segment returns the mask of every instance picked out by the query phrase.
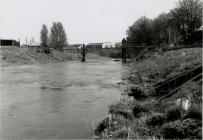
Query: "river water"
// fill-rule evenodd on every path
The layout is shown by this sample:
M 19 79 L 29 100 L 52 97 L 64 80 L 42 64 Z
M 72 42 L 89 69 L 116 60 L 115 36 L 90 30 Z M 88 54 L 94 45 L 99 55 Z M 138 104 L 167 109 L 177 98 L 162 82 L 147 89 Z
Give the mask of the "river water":
M 60 139 L 83 138 L 92 138 L 93 134 L 93 129 L 97 121 L 101 119 L 107 115 L 109 105 L 116 102 L 120 96 L 122 91 L 120 86 L 116 83 L 122 82 L 122 77 L 127 70 L 127 66 L 122 65 L 120 62 L 115 62 L 109 59 L 104 60 L 90 61 L 85 63 L 77 62 L 67 62 L 47 64 L 29 65 L 19 65 L 1 66 L 0 81 L 1 79 L 0 88 L 1 94 L 0 98 L 1 104 L 1 116 L 0 127 L 1 139 L 15 140 L 20 139 Z

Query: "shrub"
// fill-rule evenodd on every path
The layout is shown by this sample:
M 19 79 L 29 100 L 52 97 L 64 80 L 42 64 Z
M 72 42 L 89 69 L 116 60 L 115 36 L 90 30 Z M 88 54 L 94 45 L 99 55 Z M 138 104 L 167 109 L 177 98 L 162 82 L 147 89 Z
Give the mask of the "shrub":
M 150 126 L 154 126 L 158 125 L 161 126 L 164 122 L 166 118 L 164 114 L 158 113 L 153 113 L 155 114 L 151 114 L 153 115 L 151 116 L 146 120 L 146 124 Z
M 119 115 L 120 115 L 126 118 L 127 119 L 132 120 L 133 119 L 133 115 L 132 112 L 128 111 L 121 110 L 123 111 L 118 111 L 114 114 Z
M 146 139 L 146 138 L 150 137 L 151 133 L 150 129 L 148 127 L 144 126 L 135 126 L 134 129 L 134 133 L 136 134 L 136 138 L 142 139 Z
M 185 118 L 190 118 L 200 120 L 202 120 L 202 113 L 200 109 L 194 108 L 190 108 L 187 112 L 184 118 L 187 119 Z
M 135 135 L 135 134 L 132 130 L 125 127 L 121 129 L 116 131 L 115 132 L 112 137 L 112 138 L 117 139 L 117 138 L 121 139 L 125 139 L 130 138 L 130 139 L 136 136 Z
M 181 122 L 180 120 L 175 120 L 177 121 L 167 123 L 162 126 L 161 130 L 161 134 L 167 139 L 176 139 L 174 138 L 180 139 L 187 138 L 194 139 L 201 138 L 201 126 L 198 126 L 198 125 L 197 121 L 191 119 L 187 119 Z
M 144 99 L 148 96 L 147 95 L 144 91 L 144 90 L 138 87 L 134 86 L 133 85 L 130 89 L 130 91 L 129 96 L 133 96 L 134 98 L 138 100 L 143 99 Z
M 133 108 L 133 114 L 135 117 L 139 117 L 140 115 L 140 113 L 144 112 L 148 112 L 147 108 L 137 103 L 136 103 Z
M 133 119 L 133 115 L 131 111 L 127 106 L 127 105 L 120 103 L 116 103 L 118 104 L 110 105 L 109 109 L 109 113 L 112 114 L 123 116 L 125 118 L 131 120 Z
M 176 120 L 175 122 L 170 122 L 163 125 L 161 129 L 161 134 L 165 137 L 163 138 L 169 139 L 173 139 L 178 138 L 176 139 L 180 138 L 180 139 L 184 138 L 184 129 L 180 126 L 182 125 L 180 120 Z
M 181 109 L 177 107 L 171 107 L 173 108 L 169 108 L 166 112 L 166 116 L 168 121 L 173 121 L 177 120 L 181 118 Z
M 106 118 L 100 122 L 94 131 L 95 135 L 98 135 L 102 133 L 105 129 L 109 127 L 109 120 L 110 122 L 109 117 L 108 117 Z
M 120 102 L 116 103 L 118 104 L 113 104 L 109 106 L 109 112 L 110 114 L 114 114 L 116 111 L 121 110 L 125 110 L 129 108 L 124 104 Z
M 201 133 L 201 126 L 199 126 L 199 124 L 196 120 L 190 119 L 185 119 L 182 123 L 182 125 L 181 125 L 184 130 L 185 137 L 196 138 L 200 137 L 199 136 L 200 131 Z

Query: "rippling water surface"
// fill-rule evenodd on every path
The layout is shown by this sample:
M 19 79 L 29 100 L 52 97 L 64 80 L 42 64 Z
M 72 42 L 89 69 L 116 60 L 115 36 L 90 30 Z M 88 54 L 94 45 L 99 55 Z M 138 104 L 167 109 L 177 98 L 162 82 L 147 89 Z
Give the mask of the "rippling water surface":
M 93 123 L 105 116 L 107 114 L 109 105 L 116 102 L 121 93 L 121 89 L 117 83 L 121 82 L 122 76 L 128 68 L 117 62 L 107 59 L 108 60 L 92 61 L 86 63 L 76 62 L 67 62 L 50 64 L 36 65 L 23 65 L 1 66 L 0 80 L 1 80 L 0 86 L 1 116 L 0 127 L 1 139 L 56 139 L 79 138 L 91 138 L 93 134 Z

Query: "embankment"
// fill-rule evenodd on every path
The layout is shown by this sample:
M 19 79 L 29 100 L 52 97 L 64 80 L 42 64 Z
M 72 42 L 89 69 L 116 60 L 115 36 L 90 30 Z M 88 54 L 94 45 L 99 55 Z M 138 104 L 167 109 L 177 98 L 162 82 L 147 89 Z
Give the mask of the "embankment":
M 67 51 L 63 51 L 63 52 L 56 50 L 52 50 L 50 54 L 47 54 L 36 51 L 39 49 L 35 48 L 29 48 L 27 47 L 21 48 L 13 46 L 0 46 L 0 50 L 1 62 L 2 65 L 11 64 L 31 64 L 44 63 L 61 62 L 66 61 L 79 60 L 79 58 L 78 53 L 75 53 Z
M 127 83 L 124 88 L 125 93 L 121 98 L 119 102 L 110 106 L 108 116 L 98 123 L 95 129 L 95 136 L 98 138 L 108 138 L 112 139 L 116 138 L 123 139 L 201 139 L 202 137 L 202 78 L 190 81 L 180 87 L 176 93 L 169 97 L 165 98 L 160 102 L 160 95 L 157 94 L 154 89 L 154 85 L 156 84 L 170 79 L 196 67 L 197 66 L 202 64 L 202 48 L 190 48 L 188 49 L 184 49 L 165 52 L 159 52 L 159 51 L 144 55 L 144 59 L 138 62 L 137 61 L 132 63 L 132 68 L 128 77 L 125 83 Z

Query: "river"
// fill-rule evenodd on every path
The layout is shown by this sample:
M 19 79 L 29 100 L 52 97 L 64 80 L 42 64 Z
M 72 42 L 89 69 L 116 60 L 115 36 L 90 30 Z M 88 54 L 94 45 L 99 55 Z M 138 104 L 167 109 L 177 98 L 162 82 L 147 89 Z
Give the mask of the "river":
M 1 66 L 0 80 L 1 102 L 1 116 L 0 127 L 1 139 L 15 140 L 20 139 L 62 139 L 85 138 L 92 138 L 93 134 L 93 130 L 97 122 L 107 115 L 109 105 L 116 102 L 119 98 L 122 91 L 120 85 L 116 83 L 122 82 L 122 77 L 127 70 L 127 66 L 123 65 L 119 62 L 115 62 L 110 59 L 105 59 L 103 60 L 90 61 L 85 63 L 77 62 L 66 62 L 45 64 L 29 65 L 15 65 Z

